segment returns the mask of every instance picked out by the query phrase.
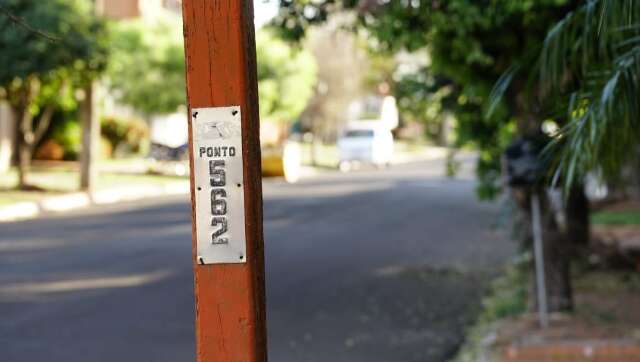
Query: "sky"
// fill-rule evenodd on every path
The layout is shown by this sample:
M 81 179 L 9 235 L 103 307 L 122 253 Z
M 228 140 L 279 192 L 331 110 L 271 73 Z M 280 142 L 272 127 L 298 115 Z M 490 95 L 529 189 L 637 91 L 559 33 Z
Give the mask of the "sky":
M 254 21 L 257 28 L 261 27 L 265 24 L 277 14 L 278 6 L 278 0 L 254 0 Z

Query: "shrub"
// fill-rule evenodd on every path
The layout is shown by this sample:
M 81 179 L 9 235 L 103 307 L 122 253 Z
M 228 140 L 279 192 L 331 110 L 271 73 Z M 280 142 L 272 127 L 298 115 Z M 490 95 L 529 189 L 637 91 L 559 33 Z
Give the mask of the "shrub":
M 63 158 L 66 160 L 73 160 L 77 159 L 81 149 L 82 137 L 82 131 L 79 122 L 75 119 L 66 119 L 54 125 L 51 134 L 51 140 L 61 147 L 63 151 Z
M 113 148 L 109 140 L 103 136 L 100 139 L 100 158 L 103 159 L 108 159 L 112 157 L 113 155 Z
M 43 142 L 37 149 L 35 153 L 35 159 L 42 160 L 49 160 L 58 161 L 63 159 L 65 154 L 64 148 L 57 142 L 51 139 L 50 139 Z
M 135 118 L 113 117 L 106 117 L 101 120 L 101 132 L 103 136 L 111 145 L 113 152 L 113 156 L 116 157 L 134 154 L 142 154 L 148 151 L 149 137 L 149 127 L 145 121 Z

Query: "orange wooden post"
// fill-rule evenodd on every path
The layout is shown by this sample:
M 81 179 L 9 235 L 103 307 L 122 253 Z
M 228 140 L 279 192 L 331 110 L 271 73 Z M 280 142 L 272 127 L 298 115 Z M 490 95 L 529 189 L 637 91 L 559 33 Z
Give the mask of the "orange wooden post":
M 263 236 L 262 223 L 262 198 L 261 167 L 254 25 L 252 0 L 183 0 L 183 11 L 189 111 L 198 108 L 239 106 L 241 111 L 242 152 L 244 181 L 242 187 L 244 194 L 244 215 L 246 242 L 246 256 L 240 253 L 240 259 L 246 258 L 243 263 L 201 264 L 198 259 L 196 240 L 196 216 L 195 200 L 197 191 L 194 176 L 194 159 L 192 126 L 193 118 L 189 116 L 190 157 L 193 230 L 193 250 L 196 308 L 197 362 L 226 361 L 266 362 L 266 339 Z

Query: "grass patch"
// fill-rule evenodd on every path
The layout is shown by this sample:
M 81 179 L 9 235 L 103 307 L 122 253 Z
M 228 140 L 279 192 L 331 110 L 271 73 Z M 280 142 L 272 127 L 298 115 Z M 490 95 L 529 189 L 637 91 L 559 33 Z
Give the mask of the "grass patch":
M 589 293 L 614 294 L 624 290 L 640 293 L 640 274 L 634 271 L 591 271 L 574 277 L 573 287 L 576 292 L 581 293 Z
M 14 204 L 22 202 L 31 202 L 38 201 L 46 197 L 51 196 L 55 196 L 57 193 L 46 191 L 42 192 L 38 191 L 34 191 L 24 192 L 26 191 L 0 189 L 0 207 Z
M 14 168 L 8 172 L 0 174 L 0 207 L 21 202 L 38 201 L 47 197 L 78 191 L 79 187 L 79 173 L 71 167 L 58 166 L 56 167 L 34 167 L 27 177 L 28 183 L 41 189 L 37 191 L 23 191 L 17 189 L 18 177 L 17 172 Z M 94 189 L 101 190 L 120 187 L 147 185 L 166 185 L 178 182 L 188 182 L 188 177 L 141 174 L 134 174 L 111 172 L 99 172 Z
M 496 324 L 501 320 L 508 317 L 515 316 L 525 313 L 527 309 L 527 291 L 529 277 L 528 268 L 528 263 L 524 258 L 507 266 L 504 273 L 492 282 L 488 292 L 482 303 L 483 310 L 474 326 L 469 329 L 465 338 L 465 342 L 451 362 L 472 362 L 481 360 L 490 352 L 487 339 L 496 328 Z
M 592 214 L 591 219 L 592 223 L 598 225 L 640 225 L 640 210 L 630 210 L 626 211 L 603 211 Z
M 484 310 L 480 317 L 484 322 L 492 322 L 504 318 L 521 314 L 525 312 L 527 308 L 528 284 L 529 273 L 527 271 L 528 265 L 524 264 L 513 264 L 508 266 L 504 275 L 497 278 L 492 282 L 490 292 L 483 302 Z

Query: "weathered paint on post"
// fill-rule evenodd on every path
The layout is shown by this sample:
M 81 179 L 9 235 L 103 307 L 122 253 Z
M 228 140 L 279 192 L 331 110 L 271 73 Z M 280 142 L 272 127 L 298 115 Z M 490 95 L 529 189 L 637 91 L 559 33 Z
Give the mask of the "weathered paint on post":
M 242 148 L 243 156 L 245 221 L 247 262 L 243 264 L 219 264 L 197 265 L 195 252 L 195 232 L 193 241 L 196 308 L 197 362 L 226 361 L 266 361 L 266 338 L 262 212 L 259 128 L 253 12 L 252 0 L 183 0 L 183 12 L 189 108 L 218 107 L 239 105 L 241 109 Z M 192 172 L 191 183 L 192 205 L 194 199 L 194 181 Z M 190 164 L 193 172 L 194 155 L 190 154 Z M 195 211 L 192 206 L 192 216 L 195 225 Z

